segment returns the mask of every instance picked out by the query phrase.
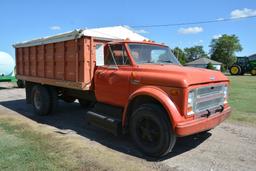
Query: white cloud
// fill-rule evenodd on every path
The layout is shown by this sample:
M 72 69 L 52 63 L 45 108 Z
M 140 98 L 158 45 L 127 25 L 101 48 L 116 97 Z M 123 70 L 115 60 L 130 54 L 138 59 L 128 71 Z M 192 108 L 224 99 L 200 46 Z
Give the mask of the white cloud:
M 212 39 L 213 37 L 213 39 L 217 39 L 221 37 L 223 35 L 221 34 L 215 34 L 217 35 L 213 35 Z
M 179 34 L 196 34 L 202 32 L 203 32 L 203 28 L 201 27 L 189 27 L 187 28 L 180 28 L 178 31 Z
M 231 11 L 230 15 L 232 19 L 233 18 L 241 18 L 245 17 L 256 16 L 256 10 L 245 8 L 243 9 L 238 9 Z
M 225 19 L 223 18 L 217 18 L 216 21 L 223 21 Z
M 53 30 L 60 30 L 62 28 L 59 26 L 51 26 L 50 29 Z

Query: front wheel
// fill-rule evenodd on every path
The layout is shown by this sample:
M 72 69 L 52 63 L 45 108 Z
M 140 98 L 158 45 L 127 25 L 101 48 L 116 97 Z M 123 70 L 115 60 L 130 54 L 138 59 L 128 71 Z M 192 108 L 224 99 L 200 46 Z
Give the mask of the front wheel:
M 153 104 L 144 104 L 136 110 L 133 113 L 130 119 L 129 125 L 130 133 L 134 142 L 142 151 L 144 153 L 149 156 L 156 157 L 160 157 L 165 155 L 171 151 L 176 141 L 176 137 L 172 130 L 170 123 L 166 117 L 166 113 L 160 106 Z
M 233 65 L 230 69 L 231 76 L 232 75 L 240 75 L 242 71 L 240 66 L 238 65 Z

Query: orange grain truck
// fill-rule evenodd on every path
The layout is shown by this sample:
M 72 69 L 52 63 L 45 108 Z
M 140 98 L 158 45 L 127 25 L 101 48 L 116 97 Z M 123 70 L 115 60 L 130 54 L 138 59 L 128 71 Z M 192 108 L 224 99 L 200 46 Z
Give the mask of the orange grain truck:
M 17 78 L 26 82 L 26 103 L 31 103 L 36 114 L 43 115 L 53 113 L 59 99 L 69 102 L 74 102 L 77 98 L 82 107 L 90 107 L 85 116 L 88 123 L 102 128 L 115 134 L 124 133 L 129 133 L 134 141 L 141 151 L 150 156 L 159 157 L 165 155 L 171 151 L 176 141 L 176 138 L 210 130 L 219 124 L 229 116 L 231 110 L 227 101 L 229 80 L 221 72 L 181 66 L 175 57 L 167 46 L 149 41 L 143 41 L 145 38 L 124 27 L 119 27 L 79 30 L 58 35 L 15 44 L 16 58 Z

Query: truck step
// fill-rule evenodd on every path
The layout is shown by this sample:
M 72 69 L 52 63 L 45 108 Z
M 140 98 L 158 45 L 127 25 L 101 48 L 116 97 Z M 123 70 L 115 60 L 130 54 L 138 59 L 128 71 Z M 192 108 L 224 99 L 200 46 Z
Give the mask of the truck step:
M 93 111 L 88 111 L 86 115 L 86 122 L 90 125 L 92 125 L 103 129 L 117 136 L 118 135 L 121 133 L 121 120 L 117 118 L 112 117 L 101 113 L 97 113 Z

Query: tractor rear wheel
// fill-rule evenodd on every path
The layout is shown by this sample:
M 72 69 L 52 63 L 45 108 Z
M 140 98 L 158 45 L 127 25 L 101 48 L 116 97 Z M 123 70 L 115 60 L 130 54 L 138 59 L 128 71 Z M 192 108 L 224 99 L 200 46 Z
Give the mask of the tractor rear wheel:
M 251 75 L 254 76 L 256 75 L 256 69 L 252 69 L 251 71 Z
M 230 69 L 231 76 L 232 75 L 240 75 L 242 71 L 240 66 L 238 65 L 233 65 Z

